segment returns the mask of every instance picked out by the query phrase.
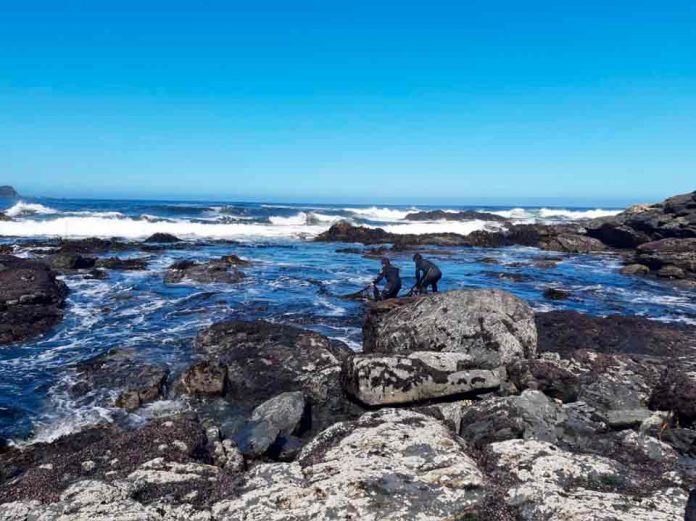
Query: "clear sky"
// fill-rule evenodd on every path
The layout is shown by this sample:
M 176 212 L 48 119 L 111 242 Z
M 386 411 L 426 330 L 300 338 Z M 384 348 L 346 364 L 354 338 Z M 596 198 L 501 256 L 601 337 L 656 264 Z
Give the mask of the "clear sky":
M 23 193 L 49 196 L 223 198 L 258 200 L 433 203 L 438 202 L 561 200 L 654 200 L 696 188 L 696 1 L 507 1 L 375 0 L 263 1 L 55 1 L 7 0 L 0 3 L 0 184 L 13 184 Z

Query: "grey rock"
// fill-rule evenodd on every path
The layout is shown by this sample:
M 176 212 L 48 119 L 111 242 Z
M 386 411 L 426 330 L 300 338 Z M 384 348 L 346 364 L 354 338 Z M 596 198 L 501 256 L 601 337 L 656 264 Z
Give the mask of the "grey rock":
M 355 355 L 346 361 L 343 368 L 343 382 L 345 390 L 360 402 L 372 406 L 382 406 L 392 404 L 401 404 L 454 396 L 462 394 L 495 390 L 500 387 L 501 381 L 506 377 L 503 366 L 493 370 L 483 369 L 459 369 L 472 365 L 472 358 L 468 353 L 452 352 L 415 352 L 407 355 Z
M 536 351 L 537 334 L 532 311 L 524 301 L 508 293 L 497 290 L 460 290 L 452 292 L 433 294 L 420 298 L 375 304 L 369 309 L 364 328 L 364 351 L 368 353 L 407 354 L 414 351 L 460 352 L 470 354 L 472 361 L 469 368 L 486 368 L 491 369 L 519 358 L 533 357 Z
M 429 417 L 408 410 L 386 410 L 365 414 L 357 421 L 337 424 L 322 433 L 302 451 L 297 463 L 286 464 L 282 467 L 272 467 L 264 479 L 255 478 L 247 481 L 239 498 L 218 502 L 212 509 L 214 517 L 231 521 L 273 521 L 297 519 L 355 519 L 374 521 L 386 519 L 441 520 L 477 518 L 483 501 L 485 481 L 475 462 L 467 456 L 462 442 L 440 423 Z

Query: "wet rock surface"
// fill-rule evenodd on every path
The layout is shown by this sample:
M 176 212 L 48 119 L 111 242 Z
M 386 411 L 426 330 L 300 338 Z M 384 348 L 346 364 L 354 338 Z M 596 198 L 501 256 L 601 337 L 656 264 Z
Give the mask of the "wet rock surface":
M 0 345 L 20 341 L 43 334 L 57 324 L 63 317 L 63 307 L 67 293 L 67 286 L 56 278 L 56 274 L 44 264 L 8 255 L 0 255 Z
M 183 282 L 187 280 L 195 282 L 206 283 L 225 283 L 227 284 L 238 283 L 244 280 L 245 276 L 242 272 L 236 269 L 233 264 L 221 259 L 201 263 L 187 260 L 176 262 L 168 268 L 165 277 L 165 282 L 172 284 Z
M 165 386 L 169 372 L 167 367 L 143 363 L 136 359 L 134 352 L 124 349 L 114 349 L 106 353 L 78 365 L 75 370 L 75 382 L 70 389 L 70 393 L 74 396 L 80 396 L 99 390 L 116 390 L 118 394 L 114 402 L 115 406 L 130 410 L 134 410 L 145 404 L 161 398 L 165 395 Z

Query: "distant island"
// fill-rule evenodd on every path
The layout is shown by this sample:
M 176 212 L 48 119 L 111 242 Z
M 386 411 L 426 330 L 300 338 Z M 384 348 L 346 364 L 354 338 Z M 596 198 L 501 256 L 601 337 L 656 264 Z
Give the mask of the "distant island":
M 19 195 L 15 189 L 11 186 L 5 185 L 7 186 L 0 186 L 0 198 L 15 198 L 19 197 Z

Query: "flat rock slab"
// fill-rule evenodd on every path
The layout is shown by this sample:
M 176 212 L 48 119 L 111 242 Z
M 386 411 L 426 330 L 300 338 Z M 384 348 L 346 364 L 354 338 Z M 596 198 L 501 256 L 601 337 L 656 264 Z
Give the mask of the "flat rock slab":
M 356 355 L 347 360 L 343 367 L 343 384 L 346 392 L 364 404 L 371 406 L 379 406 L 417 402 L 477 392 L 490 391 L 499 388 L 505 373 L 502 367 L 494 370 L 484 369 L 460 369 L 471 364 L 471 357 L 465 353 L 447 352 L 443 353 L 429 352 L 417 352 L 407 355 Z
M 470 368 L 482 368 L 491 369 L 520 358 L 532 358 L 536 351 L 537 334 L 532 310 L 524 301 L 506 292 L 489 289 L 475 289 L 433 294 L 424 297 L 391 302 L 377 303 L 369 308 L 364 327 L 364 353 L 405 354 L 416 351 L 460 352 L 470 354 L 471 360 Z
M 62 309 L 67 293 L 67 286 L 56 278 L 56 274 L 44 264 L 8 255 L 0 255 L 0 345 L 25 340 L 43 334 L 58 323 L 63 317 Z

